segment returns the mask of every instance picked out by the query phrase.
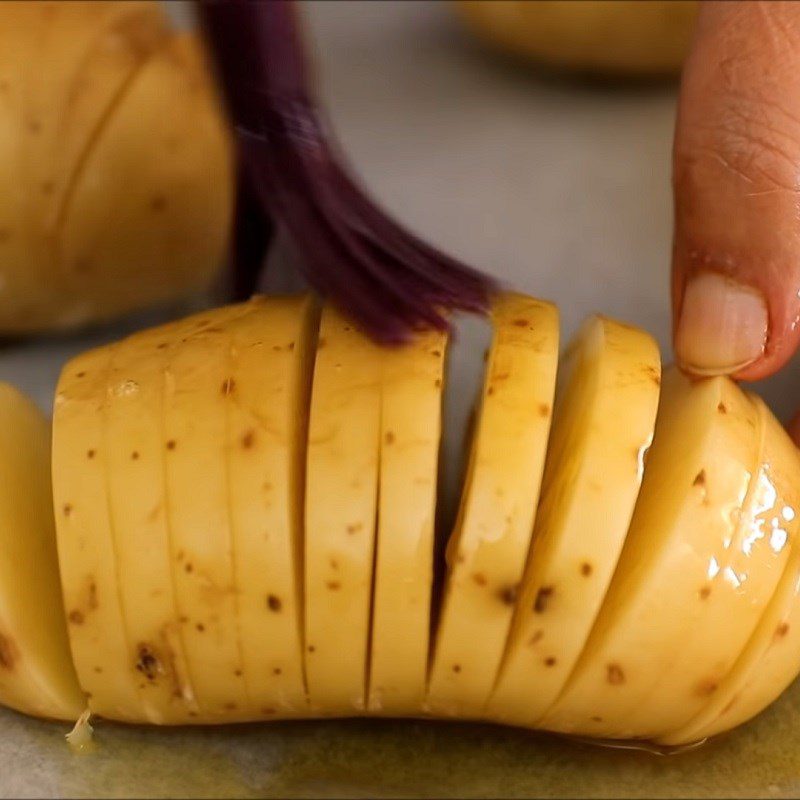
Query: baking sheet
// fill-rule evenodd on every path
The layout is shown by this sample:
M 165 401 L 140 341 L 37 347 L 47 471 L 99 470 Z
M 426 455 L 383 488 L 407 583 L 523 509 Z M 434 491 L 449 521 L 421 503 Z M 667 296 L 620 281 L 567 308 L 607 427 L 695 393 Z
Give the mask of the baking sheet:
M 442 247 L 526 291 L 559 302 L 565 338 L 587 313 L 598 311 L 647 327 L 669 354 L 668 262 L 671 232 L 669 162 L 675 98 L 674 86 L 614 89 L 553 82 L 492 61 L 462 35 L 446 4 L 410 2 L 321 2 L 308 5 L 309 20 L 318 52 L 323 94 L 345 151 L 370 190 L 403 221 Z M 742 730 L 698 750 L 668 757 L 611 751 L 549 737 L 488 726 L 363 720 L 273 724 L 198 730 L 152 730 L 101 724 L 97 729 L 98 750 L 90 756 L 76 757 L 64 745 L 65 726 L 43 723 L 0 710 L 0 797 L 399 797 L 571 797 L 786 797 L 800 795 L 799 685 L 778 703 Z M 0 379 L 14 381 L 48 410 L 59 368 L 70 355 L 187 307 L 175 307 L 109 328 L 63 339 L 3 346 L 0 350 Z M 468 321 L 461 329 L 452 364 L 447 458 L 454 462 L 459 433 L 479 368 L 484 326 Z M 796 364 L 758 388 L 784 418 L 798 396 Z

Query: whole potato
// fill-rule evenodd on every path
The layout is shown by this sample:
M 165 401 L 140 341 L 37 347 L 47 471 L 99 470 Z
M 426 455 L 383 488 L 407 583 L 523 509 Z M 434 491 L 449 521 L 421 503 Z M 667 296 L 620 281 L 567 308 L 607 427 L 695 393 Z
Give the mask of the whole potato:
M 218 106 L 199 42 L 194 36 L 173 30 L 160 4 L 144 2 L 0 3 L 0 336 L 62 330 L 108 320 L 143 307 L 183 295 L 207 285 L 222 262 L 230 226 L 233 181 L 232 148 L 229 131 Z
M 588 0 L 581 2 L 565 0 L 457 0 L 462 18 L 477 35 L 495 47 L 515 55 L 557 68 L 578 72 L 615 76 L 660 75 L 673 73 L 680 68 L 691 34 L 696 8 L 695 0 Z

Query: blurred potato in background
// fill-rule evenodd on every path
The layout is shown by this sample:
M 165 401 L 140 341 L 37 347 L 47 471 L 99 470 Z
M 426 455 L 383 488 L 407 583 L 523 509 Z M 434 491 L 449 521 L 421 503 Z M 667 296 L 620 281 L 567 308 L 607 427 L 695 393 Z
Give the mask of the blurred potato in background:
M 222 264 L 230 228 L 233 187 L 232 143 L 196 36 L 173 30 L 161 4 L 148 2 L 4 2 L 0 4 L 0 336 L 64 330 L 103 321 L 207 287 Z
M 670 75 L 678 71 L 688 47 L 696 11 L 695 0 L 526 0 L 455 0 L 464 23 L 482 40 L 496 49 L 551 67 L 581 73 L 613 77 L 654 76 Z

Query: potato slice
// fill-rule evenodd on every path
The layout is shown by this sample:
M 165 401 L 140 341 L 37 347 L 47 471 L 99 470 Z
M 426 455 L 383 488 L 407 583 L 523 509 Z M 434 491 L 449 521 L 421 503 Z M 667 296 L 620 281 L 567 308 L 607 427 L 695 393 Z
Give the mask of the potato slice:
M 0 383 L 0 703 L 25 713 L 51 718 L 74 720 L 85 708 L 85 699 L 79 687 L 70 655 L 58 573 L 50 473 L 50 427 L 45 418 L 29 399 L 8 384 Z
M 172 575 L 174 553 L 171 546 L 165 479 L 165 455 L 163 421 L 165 380 L 164 373 L 171 351 L 182 346 L 181 340 L 209 318 L 208 312 L 152 329 L 127 337 L 114 348 L 108 380 L 105 434 L 110 513 L 119 570 L 119 589 L 126 627 L 149 719 L 163 725 L 190 722 L 200 714 L 188 668 Z
M 239 589 L 230 510 L 230 477 L 227 464 L 227 414 L 231 396 L 232 338 L 229 326 L 232 316 L 246 314 L 250 307 L 246 303 L 222 317 L 216 312 L 207 314 L 168 356 L 165 375 L 163 444 L 166 462 L 166 502 L 173 554 L 174 586 L 189 670 L 203 721 L 249 720 L 260 716 L 250 700 L 244 668 L 239 612 Z
M 306 645 L 305 660 L 309 697 L 313 711 L 318 714 L 345 715 L 364 711 L 366 703 L 365 695 L 378 483 L 382 350 L 354 328 L 351 323 L 330 306 L 322 314 L 313 383 L 309 427 L 305 513 L 305 617 Z
M 639 703 L 627 722 L 645 737 L 651 738 L 682 726 L 711 702 L 716 703 L 721 684 L 741 653 L 763 614 L 785 569 L 789 555 L 788 536 L 781 510 L 795 508 L 797 499 L 796 448 L 762 401 L 756 400 L 758 412 L 759 465 L 750 484 L 735 533 L 722 556 L 716 555 L 718 575 L 698 591 L 703 599 L 701 612 L 690 629 L 681 637 L 678 655 L 672 659 L 669 669 L 663 671 L 647 699 Z
M 120 565 L 116 555 L 108 504 L 107 459 L 103 427 L 108 405 L 106 389 L 113 350 L 113 346 L 89 351 L 70 361 L 62 371 L 55 396 L 52 464 L 53 486 L 59 562 L 72 656 L 80 685 L 87 696 L 90 709 L 101 716 L 122 721 L 139 722 L 148 720 L 138 686 L 141 677 L 135 668 L 136 658 L 129 645 L 121 603 L 118 578 Z
M 427 704 L 432 712 L 449 716 L 479 716 L 494 682 L 511 620 L 518 585 L 529 545 L 550 426 L 558 351 L 558 312 L 553 305 L 521 295 L 504 293 L 495 300 L 492 310 L 494 333 L 486 371 L 480 414 L 474 435 L 458 519 L 447 550 L 448 572 L 440 621 L 436 635 Z
M 648 701 L 662 677 L 681 660 L 683 644 L 705 612 L 709 600 L 730 578 L 726 568 L 730 558 L 730 543 L 736 540 L 742 509 L 759 457 L 758 413 L 754 404 L 729 380 L 721 377 L 693 383 L 674 369 L 665 374 L 654 443 L 649 452 L 643 485 L 617 569 L 590 638 L 559 700 L 541 722 L 543 728 L 565 732 L 619 738 L 638 738 L 643 730 L 630 722 L 640 706 Z M 663 703 L 683 703 L 689 696 L 663 696 Z M 705 676 L 717 681 L 712 662 Z M 724 654 L 727 643 L 714 639 L 714 643 Z
M 554 418 L 533 540 L 498 680 L 487 707 L 487 716 L 493 720 L 533 727 L 558 696 L 582 650 L 600 608 L 625 539 L 642 479 L 644 455 L 652 442 L 660 385 L 660 358 L 657 343 L 646 333 L 603 317 L 592 317 L 585 323 L 566 351 L 558 388 Z
M 370 712 L 397 716 L 421 713 L 425 694 L 431 617 L 430 605 L 432 584 L 438 460 L 441 430 L 443 368 L 447 336 L 439 331 L 419 335 L 409 346 L 385 351 L 382 355 L 380 474 L 377 545 L 374 582 L 368 707 Z
M 303 666 L 302 638 L 303 478 L 305 469 L 307 414 L 318 312 L 310 296 L 261 299 L 251 313 L 231 324 L 233 357 L 227 407 L 227 447 L 230 481 L 230 504 L 245 678 L 253 706 L 262 717 L 295 716 L 308 713 Z
M 749 538 L 761 546 L 761 558 L 769 562 L 778 562 L 765 549 L 791 554 L 776 589 L 732 670 L 722 679 L 701 711 L 679 729 L 658 738 L 665 744 L 688 744 L 729 729 L 751 718 L 778 697 L 800 672 L 800 549 L 797 538 L 800 525 L 800 490 L 796 484 L 800 465 L 796 449 L 780 425 L 759 398 L 754 398 L 766 420 L 765 444 L 758 475 L 757 505 L 758 515 L 752 524 Z M 759 612 L 763 609 L 762 595 L 751 598 L 749 574 L 744 595 Z M 735 616 L 728 622 L 738 633 L 739 617 Z M 751 558 L 757 556 L 754 548 Z M 730 635 L 723 630 L 720 635 Z

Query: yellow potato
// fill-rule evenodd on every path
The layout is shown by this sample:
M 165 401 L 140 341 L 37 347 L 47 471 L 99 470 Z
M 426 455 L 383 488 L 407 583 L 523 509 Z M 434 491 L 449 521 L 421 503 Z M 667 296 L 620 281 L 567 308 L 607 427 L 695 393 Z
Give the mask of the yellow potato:
M 438 458 L 441 430 L 443 370 L 447 336 L 443 332 L 420 334 L 411 344 L 385 352 L 382 358 L 380 463 L 378 525 L 373 596 L 371 652 L 368 692 L 369 712 L 391 715 L 419 714 L 423 707 L 427 674 L 431 607 Z
M 305 658 L 308 692 L 312 711 L 318 714 L 349 715 L 365 710 L 369 633 L 378 488 L 381 399 L 381 351 L 333 308 L 326 307 L 322 314 L 314 374 L 309 423 L 305 510 Z
M 683 645 L 705 613 L 710 597 L 725 590 L 731 542 L 736 540 L 742 508 L 759 460 L 758 411 L 732 381 L 720 378 L 693 383 L 674 369 L 665 374 L 654 441 L 647 458 L 644 481 L 617 569 L 590 637 L 558 701 L 541 722 L 544 728 L 565 732 L 617 738 L 638 738 L 642 730 L 632 723 L 639 708 L 653 696 L 661 677 L 681 661 Z M 690 703 L 696 688 L 676 696 L 662 695 L 663 704 Z M 713 663 L 706 665 L 705 680 L 718 680 Z M 715 641 L 724 654 L 726 641 Z
M 194 329 L 181 340 L 180 345 L 168 353 L 164 374 L 163 431 L 166 507 L 173 557 L 173 580 L 188 668 L 202 719 L 217 721 L 251 719 L 258 716 L 248 691 L 248 677 L 244 673 L 244 661 L 239 612 L 239 589 L 230 510 L 230 477 L 227 465 L 227 410 L 231 400 L 232 339 L 229 322 L 249 312 L 249 304 L 226 308 L 221 314 L 200 314 Z
M 534 727 L 559 695 L 585 645 L 604 598 L 626 536 L 642 478 L 644 457 L 653 437 L 660 382 L 660 359 L 657 344 L 644 332 L 601 317 L 591 317 L 571 343 L 562 364 L 553 425 L 532 544 L 499 677 L 486 710 L 489 719 Z
M 307 413 L 318 313 L 311 296 L 288 298 L 257 298 L 250 313 L 230 324 L 232 355 L 227 407 L 227 451 L 231 524 L 244 669 L 250 700 L 257 716 L 266 717 L 303 715 L 308 711 L 304 679 L 302 615 L 303 603 L 303 479 L 305 460 Z
M 645 737 L 652 738 L 683 725 L 710 702 L 715 703 L 725 677 L 739 657 L 755 627 L 759 625 L 787 563 L 792 536 L 783 513 L 798 507 L 797 455 L 795 446 L 764 404 L 757 399 L 759 455 L 757 470 L 751 480 L 733 537 L 716 563 L 718 577 L 701 590 L 702 610 L 692 626 L 681 638 L 678 652 L 667 670 L 663 670 L 649 695 L 630 716 L 629 725 Z
M 624 76 L 671 74 L 678 71 L 688 48 L 698 4 L 692 0 L 585 0 L 578 2 L 569 0 L 459 0 L 457 7 L 464 21 L 473 32 L 493 46 L 514 55 L 556 68 L 582 73 Z
M 58 573 L 49 467 L 50 449 L 50 426 L 32 402 L 6 383 L 0 383 L 0 703 L 26 713 L 49 718 L 75 719 L 85 707 L 85 699 L 78 685 L 69 651 Z
M 111 1 L 107 2 L 0 2 L 0 289 L 0 336 L 64 329 L 104 320 L 206 287 L 222 260 L 231 216 L 233 170 L 230 141 L 196 37 L 174 32 L 160 3 Z
M 558 312 L 552 305 L 516 293 L 498 296 L 492 307 L 493 340 L 486 369 L 481 406 L 472 444 L 456 527 L 448 543 L 446 580 L 442 610 L 435 638 L 427 704 L 431 713 L 452 716 L 479 716 L 488 697 L 499 665 L 530 540 L 551 419 L 558 352 Z
M 119 590 L 118 564 L 110 518 L 106 443 L 104 439 L 104 420 L 108 406 L 107 384 L 114 345 L 87 352 L 70 361 L 62 372 L 55 397 L 52 464 L 53 486 L 59 565 L 73 661 L 81 688 L 86 693 L 91 711 L 110 719 L 134 722 L 148 721 L 139 686 L 141 677 L 136 668 L 137 658 L 127 635 Z
M 689 722 L 673 732 L 657 737 L 664 744 L 688 744 L 729 729 L 749 719 L 776 699 L 797 675 L 800 661 L 800 544 L 797 537 L 800 526 L 800 489 L 797 478 L 800 465 L 796 448 L 760 399 L 754 398 L 765 418 L 765 442 L 758 474 L 757 523 L 752 526 L 749 547 L 753 558 L 762 557 L 768 548 L 789 556 L 776 588 L 764 609 L 763 597 L 750 598 L 749 574 L 745 584 L 747 591 L 740 593 L 744 602 L 748 599 L 759 613 L 755 628 L 733 667 L 718 684 L 705 705 Z M 741 634 L 737 627 L 738 617 L 728 620 L 728 630 L 719 631 L 721 635 Z M 784 559 L 772 558 L 770 562 L 784 564 Z M 754 545 L 761 545 L 760 554 Z

